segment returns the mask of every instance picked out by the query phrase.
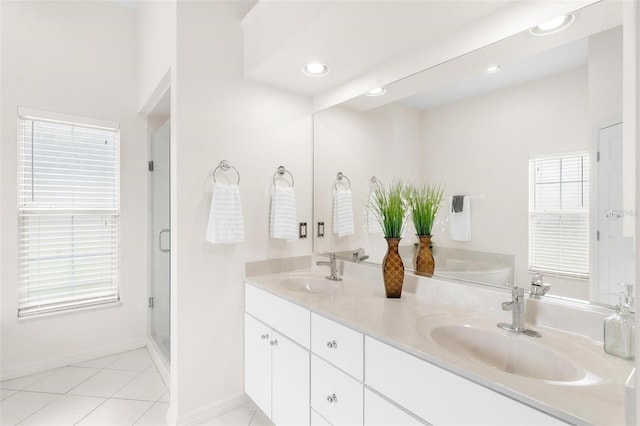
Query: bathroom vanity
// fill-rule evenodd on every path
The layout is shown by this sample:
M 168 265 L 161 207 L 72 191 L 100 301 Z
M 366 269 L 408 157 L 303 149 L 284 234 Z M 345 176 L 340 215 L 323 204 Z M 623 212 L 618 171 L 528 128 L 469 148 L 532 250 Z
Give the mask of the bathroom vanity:
M 510 317 L 500 310 L 500 302 L 508 298 L 509 292 L 414 276 L 406 276 L 402 299 L 385 299 L 382 285 L 376 277 L 379 269 L 362 265 L 349 265 L 356 273 L 346 274 L 340 282 L 325 280 L 325 271 L 312 269 L 248 277 L 245 282 L 245 391 L 275 424 L 349 425 L 478 424 L 502 425 L 625 424 L 624 383 L 634 364 L 605 354 L 596 329 L 590 337 L 542 326 L 534 320 L 545 315 L 544 303 L 531 299 L 530 326 L 543 334 L 539 339 L 498 329 L 496 324 Z M 584 324 L 597 324 L 600 317 L 588 319 L 584 312 L 576 312 L 574 317 Z M 484 307 L 476 310 L 468 309 L 475 304 Z

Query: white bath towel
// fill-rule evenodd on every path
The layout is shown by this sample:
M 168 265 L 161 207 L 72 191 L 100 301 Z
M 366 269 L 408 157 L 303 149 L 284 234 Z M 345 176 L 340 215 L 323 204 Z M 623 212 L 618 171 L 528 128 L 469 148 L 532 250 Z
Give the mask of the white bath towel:
M 270 219 L 270 235 L 272 239 L 298 240 L 298 227 L 294 187 L 282 187 L 276 186 L 273 192 L 271 204 Z
M 377 203 L 372 191 L 369 196 L 369 201 L 367 211 L 367 230 L 368 234 L 382 234 L 383 230 L 380 224 L 376 215 L 375 210 Z
M 206 240 L 211 243 L 216 244 L 228 244 L 232 243 L 243 242 L 245 237 L 244 232 L 243 216 L 241 202 L 240 190 L 238 184 L 229 184 L 215 183 L 210 208 L 209 220 L 206 235 Z
M 342 237 L 354 234 L 355 230 L 354 219 L 352 193 L 350 189 L 337 189 L 334 195 L 333 212 L 333 232 L 339 236 L 337 237 Z
M 453 209 L 452 201 L 449 207 L 449 227 L 450 239 L 453 241 L 471 241 L 471 200 L 466 195 L 463 199 L 462 211 L 455 213 Z

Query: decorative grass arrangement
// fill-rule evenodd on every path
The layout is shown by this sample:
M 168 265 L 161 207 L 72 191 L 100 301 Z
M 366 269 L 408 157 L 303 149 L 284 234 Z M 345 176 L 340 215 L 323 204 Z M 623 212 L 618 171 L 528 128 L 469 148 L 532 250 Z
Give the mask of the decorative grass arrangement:
M 406 223 L 407 205 L 403 196 L 406 190 L 406 187 L 401 180 L 390 183 L 386 188 L 381 185 L 375 187 L 372 191 L 373 195 L 371 209 L 376 219 L 381 225 L 385 238 L 401 238 Z
M 406 197 L 411 210 L 412 219 L 416 230 L 417 235 L 431 235 L 432 227 L 443 197 L 444 188 L 438 185 L 425 184 L 420 186 L 408 186 L 406 190 Z

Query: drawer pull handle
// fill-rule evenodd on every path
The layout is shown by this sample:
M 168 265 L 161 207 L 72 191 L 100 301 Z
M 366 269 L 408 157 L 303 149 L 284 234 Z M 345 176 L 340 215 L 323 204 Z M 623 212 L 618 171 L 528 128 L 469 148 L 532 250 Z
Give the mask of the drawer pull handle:
M 269 335 L 267 334 L 262 334 L 261 337 L 262 340 L 265 340 L 269 338 Z
M 333 341 L 327 342 L 327 347 L 330 349 L 337 349 L 337 343 L 334 339 Z
M 327 401 L 330 403 L 337 403 L 337 396 L 334 394 L 327 396 Z
M 271 341 L 270 340 L 270 345 L 273 346 L 277 346 L 278 344 L 278 342 L 276 338 L 275 340 Z

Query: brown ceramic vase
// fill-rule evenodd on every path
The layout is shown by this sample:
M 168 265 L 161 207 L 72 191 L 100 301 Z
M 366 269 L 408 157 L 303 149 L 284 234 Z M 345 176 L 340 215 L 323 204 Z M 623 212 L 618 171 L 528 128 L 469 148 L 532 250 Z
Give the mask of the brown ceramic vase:
M 431 235 L 417 235 L 419 242 L 419 246 L 416 258 L 416 262 L 415 269 L 416 274 L 423 276 L 432 277 L 435 269 L 435 264 L 432 252 L 430 247 Z
M 398 250 L 398 246 L 401 238 L 385 238 L 387 241 L 388 249 L 382 263 L 383 278 L 385 287 L 386 297 L 389 298 L 401 298 L 402 287 L 404 278 L 404 266 Z

